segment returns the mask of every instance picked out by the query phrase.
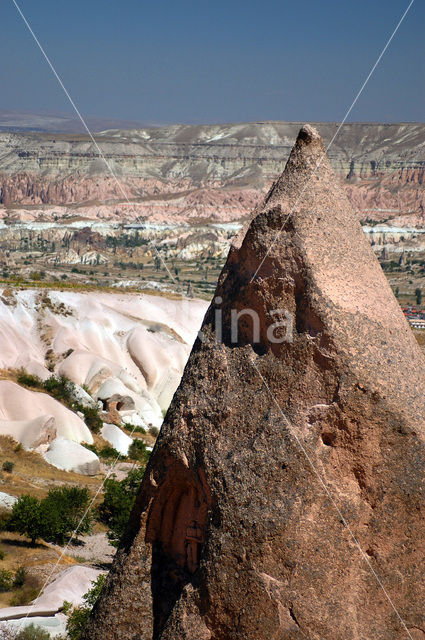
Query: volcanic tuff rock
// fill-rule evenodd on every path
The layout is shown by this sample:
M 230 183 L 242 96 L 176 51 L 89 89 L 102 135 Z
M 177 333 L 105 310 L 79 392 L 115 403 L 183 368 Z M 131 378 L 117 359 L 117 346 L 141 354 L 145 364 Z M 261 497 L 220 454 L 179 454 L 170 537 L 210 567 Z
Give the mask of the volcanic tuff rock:
M 313 128 L 305 126 L 301 130 L 282 177 L 275 183 L 243 239 L 232 248 L 202 328 L 203 338 L 196 342 L 148 466 L 131 519 L 103 593 L 84 634 L 84 640 L 272 640 L 393 640 L 425 637 L 424 595 L 425 545 L 423 533 L 425 448 L 424 360 L 356 218 L 329 165 L 321 139 Z M 276 320 L 273 310 L 288 310 L 294 317 L 293 342 L 270 343 L 266 331 Z M 250 316 L 240 316 L 238 340 L 231 340 L 231 309 L 256 311 L 260 319 L 260 337 L 256 343 Z M 371 569 L 376 572 L 409 632 L 404 627 Z M 219 308 L 223 318 L 223 341 L 216 340 Z M 345 519 L 366 555 L 361 555 L 341 516 Z M 255 279 L 251 277 L 264 259 Z

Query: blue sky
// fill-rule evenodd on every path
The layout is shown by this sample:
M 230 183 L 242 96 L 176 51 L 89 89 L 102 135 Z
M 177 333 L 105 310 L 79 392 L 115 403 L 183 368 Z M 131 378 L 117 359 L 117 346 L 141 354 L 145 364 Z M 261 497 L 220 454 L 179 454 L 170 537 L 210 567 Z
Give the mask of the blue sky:
M 340 121 L 345 113 L 407 5 L 408 0 L 292 0 L 197 1 L 187 0 L 17 0 L 83 115 L 129 119 L 152 123 L 205 123 L 266 120 Z M 425 89 L 425 1 L 416 0 L 351 115 L 351 121 L 424 121 Z M 70 106 L 10 0 L 2 0 L 0 11 L 1 26 L 0 51 L 0 109 L 72 113 Z

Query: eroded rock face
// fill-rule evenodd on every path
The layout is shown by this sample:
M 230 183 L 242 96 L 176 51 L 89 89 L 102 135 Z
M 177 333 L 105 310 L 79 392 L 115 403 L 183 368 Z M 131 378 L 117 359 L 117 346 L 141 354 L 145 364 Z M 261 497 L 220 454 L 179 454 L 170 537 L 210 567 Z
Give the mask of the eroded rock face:
M 217 291 L 170 408 L 145 475 L 131 520 L 102 596 L 83 636 L 85 640 L 272 640 L 396 640 L 425 634 L 424 589 L 424 561 L 425 387 L 424 360 L 349 203 L 333 175 L 317 132 L 307 125 L 301 130 L 285 169 L 244 236 L 233 246 L 219 281 Z M 241 313 L 235 329 L 234 314 Z
M 0 204 L 34 205 L 26 210 L 19 206 L 13 214 L 30 220 L 66 217 L 69 203 L 86 204 L 80 211 L 84 217 L 117 220 L 134 220 L 142 216 L 158 222 L 188 222 L 201 218 L 223 222 L 240 219 L 260 203 L 272 179 L 281 171 L 282 161 L 287 158 L 299 127 L 297 122 L 261 122 L 211 125 L 174 125 L 141 129 L 105 131 L 96 135 L 104 154 L 111 159 L 126 195 L 138 205 L 122 203 L 122 193 L 87 135 L 0 132 Z M 399 213 L 403 225 L 415 223 L 423 227 L 425 163 L 424 147 L 425 127 L 420 123 L 345 123 L 331 146 L 331 162 L 352 203 L 363 211 L 361 217 L 382 220 Z M 326 144 L 333 140 L 338 128 L 338 123 L 316 123 Z M 3 215 L 10 215 L 10 208 L 3 210 Z

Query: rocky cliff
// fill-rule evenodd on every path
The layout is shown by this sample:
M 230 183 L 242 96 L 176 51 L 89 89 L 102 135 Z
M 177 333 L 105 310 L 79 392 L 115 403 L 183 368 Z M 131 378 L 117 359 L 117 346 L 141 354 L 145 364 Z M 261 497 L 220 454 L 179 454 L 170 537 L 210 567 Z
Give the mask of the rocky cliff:
M 130 523 L 102 595 L 83 638 L 87 640 L 113 639 L 196 640 L 361 640 L 418 640 L 425 637 L 423 572 L 425 553 L 422 533 L 424 516 L 425 402 L 419 391 L 425 384 L 424 359 L 344 193 L 326 159 L 321 138 L 311 126 L 302 128 L 281 178 L 274 185 L 246 233 L 235 242 L 219 280 L 217 290 L 154 449 Z
M 242 217 L 250 207 L 259 203 L 274 176 L 282 170 L 282 163 L 288 156 L 300 123 L 259 123 L 200 126 L 180 125 L 123 131 L 109 130 L 95 136 L 106 158 L 139 216 L 163 215 L 165 205 L 167 217 L 198 217 L 230 220 Z M 425 124 L 370 124 L 344 124 L 330 148 L 329 155 L 332 165 L 353 203 L 361 209 L 364 217 L 383 219 L 408 212 L 419 215 L 424 211 Z M 0 132 L 0 202 L 6 205 L 23 204 L 35 205 L 80 203 L 109 204 L 124 202 L 125 198 L 88 136 L 67 134 L 17 133 Z M 317 123 L 326 146 L 330 143 L 337 131 L 337 124 Z M 125 207 L 118 213 L 126 217 Z

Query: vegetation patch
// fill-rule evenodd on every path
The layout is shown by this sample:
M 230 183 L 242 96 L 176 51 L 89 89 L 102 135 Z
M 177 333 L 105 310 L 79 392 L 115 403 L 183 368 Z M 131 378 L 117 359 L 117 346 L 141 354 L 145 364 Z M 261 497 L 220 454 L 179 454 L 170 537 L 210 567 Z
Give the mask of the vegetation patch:
M 140 439 L 134 439 L 132 443 L 129 448 L 128 457 L 133 460 L 135 460 L 141 463 L 145 466 L 148 461 L 150 456 L 150 452 L 147 448 L 146 444 Z
M 51 489 L 45 498 L 41 500 L 28 494 L 21 496 L 14 505 L 11 513 L 2 515 L 0 523 L 2 530 L 16 532 L 29 538 L 33 547 L 39 538 L 63 546 L 75 530 L 75 536 L 90 532 L 92 523 L 91 516 L 87 511 L 90 501 L 90 493 L 87 488 L 71 487 L 62 487 L 57 489 Z
M 106 479 L 104 485 L 104 498 L 103 502 L 98 509 L 98 519 L 109 528 L 107 535 L 112 545 L 117 547 L 126 527 L 132 509 L 144 474 L 144 467 L 140 467 L 129 472 L 124 480 L 118 481 L 114 475 Z
M 33 389 L 45 392 L 63 404 L 72 411 L 76 412 L 78 411 L 82 413 L 84 417 L 84 421 L 92 432 L 98 433 L 102 427 L 103 422 L 97 407 L 89 407 L 75 401 L 73 392 L 74 384 L 65 375 L 57 376 L 53 375 L 44 381 L 38 376 L 30 374 L 22 368 L 18 371 L 17 382 L 23 386 Z

